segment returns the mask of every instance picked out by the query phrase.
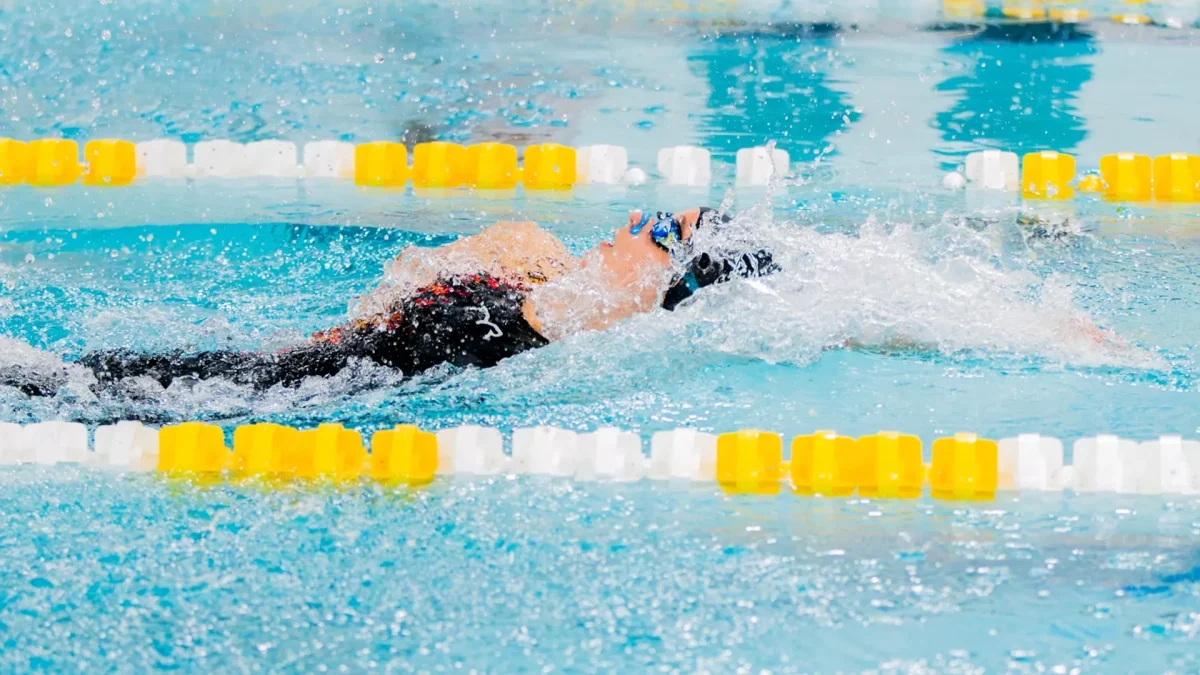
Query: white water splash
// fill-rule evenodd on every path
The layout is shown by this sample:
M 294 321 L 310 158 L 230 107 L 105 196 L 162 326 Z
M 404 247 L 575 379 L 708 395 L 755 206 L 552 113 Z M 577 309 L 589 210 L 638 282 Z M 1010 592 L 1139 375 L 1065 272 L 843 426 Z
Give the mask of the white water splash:
M 970 231 L 939 228 L 923 231 L 869 221 L 855 235 L 827 233 L 774 221 L 765 209 L 753 209 L 738 216 L 722 233 L 698 233 L 698 247 L 770 248 L 784 271 L 766 278 L 740 281 L 706 289 L 679 311 L 674 323 L 700 325 L 699 338 L 702 347 L 780 362 L 811 363 L 825 349 L 852 346 L 880 349 L 912 349 L 951 353 L 974 350 L 1045 358 L 1079 366 L 1166 367 L 1160 358 L 1128 345 L 1119 337 L 1096 326 L 1092 318 L 1075 303 L 1072 280 L 1058 275 L 1043 280 L 1019 265 L 1003 266 L 995 237 Z

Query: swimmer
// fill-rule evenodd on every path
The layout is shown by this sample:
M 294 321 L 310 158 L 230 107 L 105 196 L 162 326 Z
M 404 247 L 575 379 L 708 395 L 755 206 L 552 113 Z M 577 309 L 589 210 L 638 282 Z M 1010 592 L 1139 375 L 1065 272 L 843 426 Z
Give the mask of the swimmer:
M 411 375 L 440 365 L 490 367 L 509 357 L 583 331 L 602 330 L 623 319 L 658 308 L 672 310 L 702 288 L 736 278 L 763 276 L 779 270 L 770 252 L 696 251 L 690 238 L 695 230 L 725 227 L 731 219 L 709 208 L 692 208 L 676 214 L 635 210 L 610 242 L 603 242 L 576 260 L 555 236 L 531 222 L 505 222 L 436 249 L 407 248 L 390 264 L 383 284 L 359 301 L 354 321 L 315 333 L 308 342 L 273 353 L 232 351 L 144 353 L 126 349 L 86 353 L 76 363 L 63 363 L 48 373 L 26 368 L 0 369 L 0 385 L 13 386 L 30 396 L 51 396 L 67 381 L 68 368 L 81 366 L 92 373 L 102 387 L 133 378 L 150 378 L 166 388 L 176 380 L 225 379 L 259 389 L 295 386 L 307 378 L 332 376 L 356 362 L 369 361 Z

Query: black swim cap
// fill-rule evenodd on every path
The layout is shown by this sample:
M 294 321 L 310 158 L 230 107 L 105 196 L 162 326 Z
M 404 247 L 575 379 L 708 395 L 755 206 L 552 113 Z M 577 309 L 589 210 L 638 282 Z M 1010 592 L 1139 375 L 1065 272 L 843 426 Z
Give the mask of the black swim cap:
M 736 278 L 749 278 L 765 276 L 780 270 L 769 250 L 761 249 L 752 252 L 718 251 L 695 253 L 689 250 L 689 257 L 684 272 L 673 280 L 664 297 L 662 304 L 663 309 L 671 310 L 702 288 Z M 732 220 L 729 216 L 706 207 L 701 207 L 697 226 L 720 227 Z

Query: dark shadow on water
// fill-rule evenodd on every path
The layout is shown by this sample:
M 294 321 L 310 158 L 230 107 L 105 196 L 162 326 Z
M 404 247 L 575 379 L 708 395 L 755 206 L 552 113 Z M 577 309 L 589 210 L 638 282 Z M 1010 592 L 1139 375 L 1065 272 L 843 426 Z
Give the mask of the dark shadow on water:
M 929 25 L 924 30 L 933 33 L 961 33 L 969 35 L 971 40 L 1024 44 L 1060 43 L 1078 41 L 1092 41 L 1095 35 L 1085 24 L 1063 23 L 1047 21 L 1029 22 L 982 22 L 941 22 Z

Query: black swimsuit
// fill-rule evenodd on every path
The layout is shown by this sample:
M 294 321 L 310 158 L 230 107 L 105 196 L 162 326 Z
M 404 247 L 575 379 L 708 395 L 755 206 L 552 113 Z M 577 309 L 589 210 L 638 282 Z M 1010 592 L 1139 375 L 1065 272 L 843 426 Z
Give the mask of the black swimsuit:
M 87 353 L 77 362 L 91 370 L 103 385 L 132 377 L 150 377 L 165 387 L 178 378 L 208 379 L 218 377 L 264 390 L 277 384 L 294 387 L 307 377 L 331 377 L 356 360 L 369 360 L 409 375 L 440 365 L 489 367 L 510 356 L 548 344 L 547 340 L 531 327 L 523 316 L 523 303 L 527 289 L 484 275 L 442 279 L 417 291 L 390 312 L 317 333 L 311 342 L 274 353 L 223 351 L 194 353 L 178 352 L 150 354 L 125 349 Z M 32 396 L 53 395 L 65 374 L 0 373 L 0 384 L 12 385 Z

